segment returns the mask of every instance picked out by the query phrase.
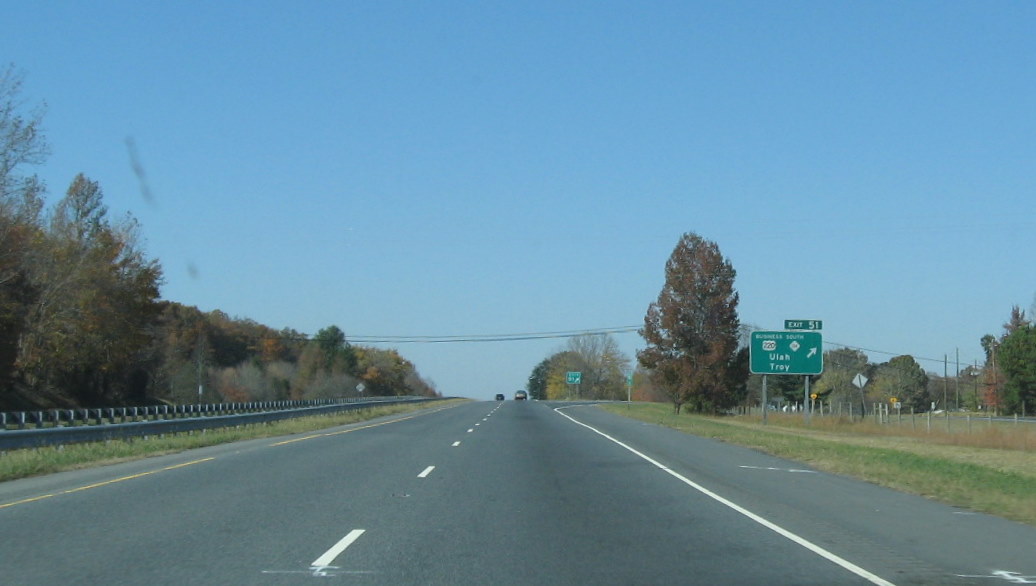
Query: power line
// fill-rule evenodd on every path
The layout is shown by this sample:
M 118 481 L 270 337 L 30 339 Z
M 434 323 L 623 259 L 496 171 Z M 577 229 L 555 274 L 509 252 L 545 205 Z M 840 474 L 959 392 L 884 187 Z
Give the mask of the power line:
M 871 353 L 892 356 L 899 356 L 908 355 L 916 361 L 925 361 L 939 363 L 943 363 L 947 361 L 946 357 L 943 359 L 931 358 L 901 353 L 885 351 L 866 348 L 841 343 L 832 341 L 824 340 L 822 344 L 829 345 Z
M 414 344 L 473 343 L 504 342 L 549 339 L 562 339 L 590 335 L 603 335 L 637 333 L 643 326 L 631 325 L 579 330 L 570 330 L 496 334 L 434 335 L 346 335 L 348 343 L 371 344 Z M 852 349 L 874 354 L 890 356 L 901 356 L 905 353 L 872 349 L 824 339 L 825 345 Z M 916 360 L 943 364 L 944 359 L 909 355 Z M 301 341 L 313 340 L 311 337 L 302 337 Z
M 347 340 L 352 343 L 472 343 L 571 338 L 586 335 L 604 335 L 633 333 L 638 331 L 641 326 L 619 326 L 584 330 L 566 330 L 562 331 L 495 334 L 444 335 L 436 336 L 348 335 Z

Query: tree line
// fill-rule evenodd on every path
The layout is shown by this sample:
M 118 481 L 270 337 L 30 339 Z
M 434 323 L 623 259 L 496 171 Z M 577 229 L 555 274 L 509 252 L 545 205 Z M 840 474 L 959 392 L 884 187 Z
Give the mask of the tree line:
M 101 185 L 80 173 L 57 202 L 46 206 L 46 185 L 27 168 L 45 163 L 49 148 L 42 131 L 43 108 L 24 109 L 21 99 L 22 76 L 11 66 L 0 73 L 0 410 L 140 404 L 320 398 L 365 395 L 437 395 L 436 388 L 396 351 L 350 345 L 337 325 L 322 329 L 312 339 L 292 329 L 278 331 L 247 319 L 235 319 L 220 311 L 208 312 L 159 298 L 163 277 L 159 261 L 147 257 L 140 244 L 140 226 L 131 215 L 113 218 L 103 200 Z
M 630 358 L 623 356 L 610 336 L 583 336 L 570 340 L 567 348 L 551 355 L 532 369 L 527 388 L 534 399 L 626 399 L 626 375 L 632 375 L 632 397 L 637 400 L 671 402 L 678 414 L 685 405 L 696 412 L 722 413 L 743 405 L 760 405 L 763 376 L 749 374 L 749 343 L 751 332 L 760 328 L 741 323 L 737 311 L 739 296 L 734 287 L 736 271 L 714 243 L 690 232 L 681 237 L 665 266 L 665 282 L 657 300 L 649 305 L 640 333 L 647 346 L 637 354 L 636 370 L 630 371 Z M 971 365 L 950 377 L 947 358 L 943 376 L 930 374 L 910 355 L 895 356 L 883 363 L 872 363 L 864 351 L 847 347 L 824 351 L 824 372 L 810 378 L 810 399 L 804 396 L 805 376 L 780 375 L 767 377 L 768 402 L 773 406 L 817 401 L 855 405 L 854 413 L 865 414 L 876 404 L 898 405 L 900 409 L 919 412 L 935 409 L 987 410 L 999 414 L 1031 414 L 1036 408 L 1036 326 L 1016 305 L 1000 336 L 987 335 L 980 340 L 987 356 L 984 365 Z M 583 371 L 583 384 L 568 385 L 564 375 L 570 371 Z

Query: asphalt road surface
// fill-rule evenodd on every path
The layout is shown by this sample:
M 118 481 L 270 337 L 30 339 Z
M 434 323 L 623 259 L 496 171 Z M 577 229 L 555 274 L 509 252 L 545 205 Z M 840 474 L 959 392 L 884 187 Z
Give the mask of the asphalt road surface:
M 591 405 L 512 401 L 474 402 L 284 438 L 249 441 L 148 460 L 0 484 L 0 584 L 315 584 L 700 584 L 704 585 L 979 584 L 1036 584 L 1036 529 L 812 470 L 803 465 L 609 414 Z

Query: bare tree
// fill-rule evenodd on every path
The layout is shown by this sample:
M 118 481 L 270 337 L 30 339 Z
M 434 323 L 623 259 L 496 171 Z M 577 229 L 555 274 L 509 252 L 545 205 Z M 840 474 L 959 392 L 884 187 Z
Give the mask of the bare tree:
M 613 400 L 625 398 L 625 375 L 630 366 L 630 359 L 622 353 L 613 337 L 607 334 L 586 334 L 568 339 L 568 351 L 579 357 L 582 373 L 581 396 L 591 398 Z
M 45 108 L 40 106 L 24 114 L 20 94 L 22 89 L 23 77 L 11 64 L 7 69 L 0 73 L 0 200 L 6 200 L 13 196 L 19 196 L 26 191 L 34 191 L 38 183 L 34 176 L 23 176 L 18 173 L 19 168 L 26 165 L 41 164 L 49 153 L 49 149 L 42 132 L 42 119 Z
M 0 71 L 0 400 L 12 389 L 16 371 L 17 341 L 23 330 L 24 318 L 31 289 L 27 281 L 27 256 L 37 238 L 41 215 L 43 186 L 37 177 L 23 173 L 23 167 L 42 163 L 49 151 L 41 130 L 43 107 L 24 114 L 20 95 L 23 77 L 10 65 L 6 70 Z

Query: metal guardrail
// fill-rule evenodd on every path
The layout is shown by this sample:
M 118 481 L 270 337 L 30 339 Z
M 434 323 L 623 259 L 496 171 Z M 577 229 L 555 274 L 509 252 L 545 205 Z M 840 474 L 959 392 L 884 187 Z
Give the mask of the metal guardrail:
M 371 408 L 376 406 L 431 401 L 439 399 L 418 397 L 394 397 L 382 399 L 357 400 L 295 401 L 199 405 L 37 411 L 0 414 L 0 450 L 7 450 L 144 437 L 154 435 L 179 433 L 273 422 L 287 419 Z M 18 425 L 18 429 L 7 429 L 8 424 Z
M 36 428 L 83 425 L 98 425 L 190 417 L 203 417 L 284 410 L 347 403 L 393 400 L 404 397 L 380 397 L 365 399 L 352 398 L 308 400 L 291 400 L 258 402 L 144 406 L 140 407 L 128 407 L 77 409 L 54 409 L 11 412 L 0 412 L 0 432 L 13 428 L 22 429 L 32 426 Z

